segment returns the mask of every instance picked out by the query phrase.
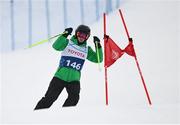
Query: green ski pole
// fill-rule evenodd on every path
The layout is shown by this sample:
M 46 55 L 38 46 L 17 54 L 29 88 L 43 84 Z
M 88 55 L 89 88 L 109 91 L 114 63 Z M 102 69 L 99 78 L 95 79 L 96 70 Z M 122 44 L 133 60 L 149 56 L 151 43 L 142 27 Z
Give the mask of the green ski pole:
M 52 39 L 64 34 L 67 33 L 66 31 L 62 33 L 51 37 L 47 39 L 43 40 L 40 41 L 28 46 L 27 48 L 31 48 L 38 45 L 45 43 Z
M 98 42 L 95 42 L 96 46 L 97 57 L 98 63 L 98 67 L 99 71 L 101 71 L 100 62 L 100 60 L 98 48 Z

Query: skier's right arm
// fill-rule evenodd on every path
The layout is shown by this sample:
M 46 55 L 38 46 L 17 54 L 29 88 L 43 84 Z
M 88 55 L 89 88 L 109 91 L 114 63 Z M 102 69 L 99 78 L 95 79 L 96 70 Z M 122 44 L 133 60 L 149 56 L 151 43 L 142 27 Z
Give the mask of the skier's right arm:
M 64 50 L 68 44 L 68 38 L 67 40 L 68 35 L 70 35 L 71 34 L 73 29 L 71 28 L 66 28 L 64 32 L 63 31 L 62 35 L 59 36 L 57 40 L 52 44 L 54 45 L 52 45 L 55 50 L 60 51 Z

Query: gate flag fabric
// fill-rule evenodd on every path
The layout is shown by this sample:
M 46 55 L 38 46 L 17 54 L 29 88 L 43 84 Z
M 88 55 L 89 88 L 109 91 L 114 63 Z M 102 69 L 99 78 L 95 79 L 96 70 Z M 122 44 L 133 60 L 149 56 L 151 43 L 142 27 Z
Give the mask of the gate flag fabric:
M 105 67 L 109 68 L 108 67 L 110 66 L 125 53 L 124 52 L 121 48 L 120 49 L 117 45 L 109 36 L 105 35 L 105 39 L 104 37 L 106 43 L 105 50 L 105 58 L 106 56 L 105 61 Z
M 128 55 L 135 57 L 136 56 L 133 43 L 132 42 L 132 38 L 131 40 L 127 46 L 124 50 Z

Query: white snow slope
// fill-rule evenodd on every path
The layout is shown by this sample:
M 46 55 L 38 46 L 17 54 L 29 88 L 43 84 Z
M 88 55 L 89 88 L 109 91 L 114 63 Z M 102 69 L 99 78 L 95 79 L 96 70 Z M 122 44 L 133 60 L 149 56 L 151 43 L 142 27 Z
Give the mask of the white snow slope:
M 29 49 L 6 53 L 1 54 L 1 123 L 17 123 L 30 124 L 28 123 L 43 124 L 82 124 L 97 123 L 95 124 L 132 123 L 138 124 L 141 123 L 180 123 L 179 118 L 180 107 L 179 82 L 179 51 L 178 36 L 180 32 L 179 27 L 179 10 L 178 10 L 180 2 L 176 1 L 134 1 L 125 3 L 121 8 L 131 36 L 134 40 L 134 44 L 139 63 L 150 95 L 152 100 L 152 106 L 149 106 L 134 59 L 126 54 L 108 69 L 109 105 L 105 106 L 104 75 L 103 63 L 101 66 L 101 71 L 98 70 L 98 65 L 87 61 L 82 72 L 80 100 L 76 107 L 66 108 L 61 107 L 67 96 L 67 94 L 64 89 L 57 101 L 53 104 L 51 108 L 45 110 L 33 111 L 36 104 L 44 95 L 48 87 L 49 83 L 55 72 L 60 58 L 60 53 L 51 47 L 52 43 L 48 43 Z M 117 10 L 107 16 L 107 32 L 121 48 L 124 48 L 127 44 L 126 36 L 119 14 L 118 10 Z M 100 21 L 90 26 L 92 30 L 92 36 L 95 35 L 99 36 L 103 42 L 103 20 L 101 19 Z M 93 47 L 94 47 L 91 36 L 88 44 Z

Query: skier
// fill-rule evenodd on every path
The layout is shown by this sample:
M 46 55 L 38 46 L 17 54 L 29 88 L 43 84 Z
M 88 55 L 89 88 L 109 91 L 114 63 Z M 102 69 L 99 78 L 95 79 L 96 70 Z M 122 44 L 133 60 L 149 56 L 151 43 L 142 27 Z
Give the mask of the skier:
M 65 87 L 68 94 L 68 96 L 63 105 L 63 107 L 72 106 L 76 106 L 79 100 L 80 88 L 80 84 L 81 70 L 83 66 L 85 59 L 87 59 L 92 62 L 97 63 L 98 63 L 97 54 L 97 50 L 99 54 L 99 61 L 102 62 L 103 60 L 103 54 L 102 49 L 99 38 L 96 36 L 92 37 L 95 44 L 96 51 L 94 51 L 91 47 L 86 45 L 88 39 L 90 35 L 90 29 L 88 26 L 84 25 L 79 25 L 75 31 L 75 35 L 72 36 L 70 40 L 66 38 L 72 33 L 73 29 L 71 28 L 66 28 L 62 35 L 53 43 L 53 48 L 58 51 L 62 51 L 59 66 L 54 76 L 51 81 L 47 91 L 45 95 L 37 104 L 34 110 L 40 109 L 49 108 L 58 97 Z

